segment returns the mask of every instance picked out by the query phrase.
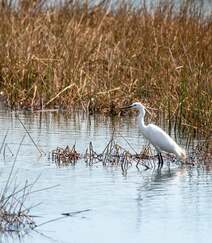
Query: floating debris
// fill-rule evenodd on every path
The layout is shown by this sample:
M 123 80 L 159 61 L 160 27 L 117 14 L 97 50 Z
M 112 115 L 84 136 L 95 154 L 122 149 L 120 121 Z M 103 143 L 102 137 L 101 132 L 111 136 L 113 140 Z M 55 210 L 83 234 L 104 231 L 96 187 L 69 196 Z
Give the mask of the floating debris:
M 61 215 L 71 217 L 75 216 L 75 215 L 90 211 L 92 210 L 90 209 L 85 209 L 83 210 L 82 210 L 71 212 L 62 213 Z

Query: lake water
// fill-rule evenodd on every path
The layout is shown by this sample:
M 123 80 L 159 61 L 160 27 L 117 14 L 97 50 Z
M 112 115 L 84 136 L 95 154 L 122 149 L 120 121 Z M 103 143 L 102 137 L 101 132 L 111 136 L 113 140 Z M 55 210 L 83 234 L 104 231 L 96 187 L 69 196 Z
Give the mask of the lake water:
M 129 1 L 124 1 L 133 4 L 133 6 L 137 7 L 142 6 L 145 1 L 145 6 L 149 8 L 149 7 L 151 8 L 155 6 L 158 6 L 158 4 L 166 1 L 158 0 L 127 0 Z M 212 7 L 212 0 L 193 0 L 191 1 L 197 5 L 195 6 L 200 6 L 206 15 L 211 15 Z M 47 0 L 47 5 L 52 6 L 66 2 L 65 0 L 49 0 L 48 2 Z M 84 3 L 85 2 L 90 4 L 90 6 L 95 5 L 96 5 L 102 2 L 102 0 L 93 0 L 87 1 L 83 0 L 80 2 Z M 107 1 L 109 2 L 108 6 L 110 7 L 108 8 L 112 8 L 120 2 L 116 0 L 110 0 L 112 1 Z M 181 0 L 174 0 L 173 2 L 177 8 L 181 3 L 182 5 L 183 1 Z
M 105 243 L 154 242 L 191 243 L 200 242 L 208 243 L 212 241 L 212 175 L 211 171 L 201 168 L 171 164 L 170 168 L 165 164 L 160 174 L 156 170 L 138 171 L 134 165 L 128 170 L 127 176 L 122 175 L 120 167 L 104 167 L 99 163 L 88 168 L 83 160 L 79 160 L 75 166 L 58 167 L 48 159 L 48 153 L 58 146 L 62 147 L 76 143 L 77 149 L 82 155 L 91 140 L 97 151 L 102 151 L 115 128 L 118 134 L 124 136 L 138 152 L 146 142 L 138 132 L 138 128 L 134 117 L 125 117 L 114 120 L 102 116 L 88 117 L 79 112 L 66 115 L 55 112 L 46 112 L 44 113 L 20 113 L 19 117 L 26 126 L 34 140 L 47 155 L 41 157 L 29 137 L 25 137 L 16 161 L 14 176 L 18 183 L 24 184 L 27 179 L 30 183 L 40 175 L 39 179 L 34 186 L 34 190 L 60 185 L 53 188 L 35 193 L 30 195 L 27 206 L 42 203 L 31 210 L 31 214 L 38 216 L 35 220 L 38 225 L 46 221 L 60 217 L 62 213 L 90 209 L 90 211 L 45 224 L 37 228 L 37 232 L 32 232 L 20 238 L 16 235 L 1 235 L 0 242 L 47 243 L 59 242 L 64 243 L 91 243 L 100 242 Z M 25 131 L 12 112 L 2 109 L 0 113 L 0 138 L 2 142 L 8 128 L 6 140 L 7 148 L 0 155 L 0 184 L 3 189 L 14 159 L 9 149 L 15 154 L 24 135 Z M 117 136 L 117 141 L 124 146 L 128 146 L 121 136 Z M 186 143 L 181 139 L 179 143 Z

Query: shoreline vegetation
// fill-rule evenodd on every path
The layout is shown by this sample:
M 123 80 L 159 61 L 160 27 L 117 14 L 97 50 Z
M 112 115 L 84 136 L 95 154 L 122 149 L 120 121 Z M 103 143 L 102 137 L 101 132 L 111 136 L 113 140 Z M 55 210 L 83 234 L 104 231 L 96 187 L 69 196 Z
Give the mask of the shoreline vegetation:
M 6 0 L 1 2 L 0 9 L 0 94 L 7 105 L 12 109 L 24 109 L 39 110 L 55 108 L 68 109 L 79 107 L 91 113 L 98 112 L 113 114 L 120 114 L 119 108 L 136 100 L 140 100 L 148 106 L 156 109 L 155 113 L 162 112 L 167 120 L 174 122 L 178 126 L 182 126 L 208 135 L 212 130 L 212 16 L 204 14 L 203 8 L 192 1 L 182 1 L 180 6 L 176 7 L 173 1 L 162 1 L 152 8 L 143 3 L 135 7 L 128 1 L 119 1 L 111 8 L 110 1 L 102 1 L 97 5 L 88 5 L 88 1 L 67 1 L 60 5 L 46 7 L 46 0 L 24 1 L 12 1 Z

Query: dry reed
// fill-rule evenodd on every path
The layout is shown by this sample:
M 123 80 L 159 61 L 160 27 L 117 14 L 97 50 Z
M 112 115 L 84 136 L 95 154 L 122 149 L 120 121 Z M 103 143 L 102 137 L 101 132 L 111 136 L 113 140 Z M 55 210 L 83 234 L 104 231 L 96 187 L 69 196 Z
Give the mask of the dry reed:
M 130 149 L 130 150 L 120 145 L 116 140 L 114 132 L 102 152 L 97 152 L 92 142 L 89 143 L 83 154 L 80 154 L 76 149 L 74 144 L 71 149 L 68 145 L 65 148 L 57 147 L 57 149 L 51 151 L 49 158 L 58 166 L 64 166 L 75 165 L 77 161 L 84 161 L 87 166 L 93 166 L 97 164 L 108 167 L 120 167 L 123 175 L 126 175 L 130 167 L 135 166 L 139 171 L 141 167 L 146 170 L 151 169 L 155 170 L 156 168 L 161 169 L 158 165 L 158 158 L 157 154 L 153 151 L 151 145 L 147 144 L 143 146 L 140 152 L 136 152 L 136 151 L 132 146 L 126 139 L 127 138 L 121 136 L 127 145 Z M 166 153 L 163 153 L 163 157 L 165 164 L 169 166 L 172 164 L 183 166 L 181 165 L 190 166 L 198 166 L 207 167 L 211 164 L 212 148 L 207 140 L 203 142 L 200 142 L 194 146 L 190 145 L 187 148 L 187 159 L 184 161 L 180 161 L 176 159 L 175 155 Z
M 1 195 L 0 202 L 0 231 L 1 233 L 8 232 L 17 232 L 25 231 L 25 232 L 36 227 L 33 216 L 30 215 L 30 208 L 26 208 L 25 206 L 25 202 L 31 192 L 30 192 L 33 185 L 26 182 L 26 184 L 22 187 L 15 185 L 11 192 L 9 194 L 8 190 L 4 191 L 5 192 Z
M 126 175 L 128 170 L 131 166 L 135 165 L 139 171 L 141 165 L 145 170 L 152 169 L 157 169 L 155 168 L 162 169 L 158 167 L 158 156 L 154 152 L 149 144 L 144 145 L 139 153 L 135 151 L 131 144 L 123 136 L 122 138 L 127 142 L 127 146 L 130 147 L 131 152 L 126 148 L 120 145 L 116 140 L 115 136 L 113 134 L 111 138 L 101 153 L 96 152 L 92 142 L 90 142 L 88 147 L 85 152 L 83 156 L 81 156 L 84 160 L 87 165 L 92 166 L 100 162 L 104 166 L 120 166 L 123 175 Z M 181 163 L 190 164 L 197 164 L 198 158 L 205 158 L 204 162 L 209 160 L 208 156 L 205 155 L 209 154 L 209 150 L 203 149 L 201 151 L 201 157 L 199 151 L 196 147 L 194 151 L 192 148 L 190 152 L 194 157 L 189 157 L 186 161 Z M 172 163 L 178 164 L 179 162 L 174 155 L 165 153 L 164 152 L 163 157 L 168 166 Z M 195 158 L 195 162 L 191 159 Z M 201 145 L 198 146 L 203 148 Z
M 64 147 L 66 148 L 64 149 L 60 147 L 57 147 L 56 149 L 51 152 L 51 158 L 58 166 L 71 165 L 69 164 L 75 165 L 76 161 L 80 158 L 80 154 L 76 151 L 75 146 L 74 144 L 71 149 L 69 146 Z
M 156 6 L 149 8 L 144 3 L 136 7 L 123 1 L 117 1 L 113 8 L 109 8 L 109 1 L 102 1 L 99 5 L 89 6 L 86 1 L 67 1 L 63 5 L 51 7 L 45 7 L 45 1 L 38 0 L 32 1 L 18 1 L 15 8 L 12 1 L 4 0 L 0 8 L 0 91 L 11 108 L 20 108 L 43 109 L 50 107 L 70 108 L 76 105 L 91 113 L 99 111 L 115 114 L 119 113 L 118 107 L 135 100 L 139 100 L 163 112 L 166 118 L 178 125 L 188 127 L 191 131 L 199 129 L 204 132 L 211 132 L 212 128 L 212 54 L 212 26 L 211 15 L 205 16 L 201 7 L 195 5 L 194 1 L 182 1 L 181 5 L 176 7 L 173 1 L 162 1 Z

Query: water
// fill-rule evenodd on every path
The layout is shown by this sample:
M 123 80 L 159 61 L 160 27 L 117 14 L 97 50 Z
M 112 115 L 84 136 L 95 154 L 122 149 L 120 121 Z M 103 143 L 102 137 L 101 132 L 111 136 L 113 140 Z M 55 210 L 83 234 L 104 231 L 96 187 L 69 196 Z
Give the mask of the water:
M 166 2 L 166 0 L 145 0 L 147 1 L 141 0 L 129 0 L 124 2 L 129 2 L 132 6 L 137 7 L 138 7 L 142 6 L 145 1 L 145 5 L 147 8 L 151 8 L 155 6 L 159 6 L 157 5 L 160 4 L 164 2 Z M 212 0 L 192 0 L 192 2 L 202 9 L 204 13 L 205 14 L 209 16 L 211 15 L 212 7 Z M 47 6 L 53 6 L 66 2 L 65 0 L 51 0 L 47 1 Z M 84 3 L 88 3 L 90 6 L 97 5 L 103 1 L 101 0 L 87 0 L 83 0 L 80 2 Z M 112 0 L 107 2 L 109 2 L 108 6 L 110 10 L 111 9 L 112 9 L 120 2 L 116 0 Z M 179 0 L 175 0 L 173 1 L 172 1 L 175 5 L 177 7 L 186 1 Z
M 152 170 L 138 172 L 134 165 L 129 170 L 127 176 L 123 176 L 119 167 L 103 167 L 100 163 L 88 168 L 82 160 L 74 166 L 58 167 L 48 159 L 48 155 L 40 157 L 38 152 L 30 139 L 26 135 L 17 158 L 14 176 L 18 183 L 24 184 L 26 180 L 33 181 L 40 175 L 39 179 L 34 186 L 34 190 L 60 185 L 53 188 L 35 193 L 30 195 L 27 206 L 33 205 L 41 202 L 41 204 L 31 210 L 31 214 L 38 216 L 35 220 L 37 224 L 59 217 L 61 213 L 89 209 L 90 211 L 49 223 L 39 227 L 37 232 L 32 232 L 20 238 L 16 235 L 11 236 L 1 235 L 0 242 L 10 242 L 51 243 L 55 242 L 68 243 L 120 242 L 124 243 L 133 242 L 169 242 L 176 243 L 181 242 L 191 243 L 200 242 L 209 243 L 212 239 L 211 233 L 212 223 L 212 174 L 210 170 L 172 165 L 170 169 L 165 165 L 160 174 Z M 115 126 L 117 132 L 126 138 L 138 152 L 146 142 L 139 133 L 134 118 L 121 118 L 114 120 L 100 116 L 89 118 L 81 113 L 75 113 L 66 115 L 49 112 L 45 113 L 26 114 L 20 113 L 19 116 L 40 148 L 47 153 L 58 146 L 62 147 L 76 143 L 77 150 L 82 154 L 90 141 L 93 141 L 96 151 L 102 151 L 109 139 Z M 2 141 L 7 129 L 9 130 L 6 142 L 8 146 L 4 153 L 0 154 L 0 184 L 2 188 L 7 178 L 14 158 L 8 148 L 16 155 L 19 144 L 25 133 L 20 123 L 10 111 L 0 110 L 0 137 Z M 117 139 L 124 147 L 128 146 L 120 135 Z

